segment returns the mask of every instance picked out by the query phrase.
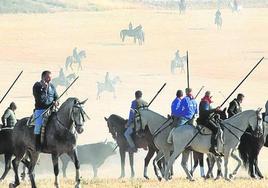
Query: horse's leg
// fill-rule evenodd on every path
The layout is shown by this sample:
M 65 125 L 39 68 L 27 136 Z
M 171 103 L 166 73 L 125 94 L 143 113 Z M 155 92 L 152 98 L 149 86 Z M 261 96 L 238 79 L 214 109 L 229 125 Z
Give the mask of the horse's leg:
M 205 178 L 204 165 L 204 160 L 203 162 L 204 158 L 203 160 L 204 156 L 203 152 L 202 154 L 201 152 L 198 156 L 199 160 L 198 158 L 200 169 L 200 176 L 204 178 Z
M 191 170 L 190 171 L 190 172 L 193 177 L 193 174 L 198 164 L 198 153 L 194 151 L 193 152 L 193 158 L 194 164 Z
M 188 166 L 187 164 L 189 157 L 189 155 L 191 151 L 189 150 L 185 150 L 184 152 L 183 150 L 182 157 L 181 166 L 182 166 L 187 176 L 190 181 L 193 181 L 193 178 L 189 171 L 187 167 Z
M 237 172 L 239 169 L 242 163 L 241 159 L 233 152 L 236 150 L 232 150 L 231 155 L 232 158 L 236 160 L 238 164 L 237 165 L 235 169 L 232 173 L 231 175 L 230 173 L 230 178 L 233 178 L 237 173 Z
M 229 177 L 228 176 L 228 163 L 230 152 L 231 151 L 226 149 L 224 152 L 224 165 L 225 169 L 224 176 L 225 180 L 230 181 Z
M 255 171 L 261 180 L 262 179 L 264 178 L 262 174 L 259 169 L 258 164 L 258 155 L 257 158 L 255 161 Z
M 147 171 L 149 163 L 155 152 L 154 148 L 151 146 L 149 146 L 149 149 L 147 154 L 144 160 L 144 173 L 143 174 L 144 178 L 149 179 L 148 174 L 147 176 Z
M 15 175 L 15 180 L 14 184 L 10 183 L 9 186 L 11 188 L 17 187 L 20 183 L 18 173 L 18 167 L 21 160 L 23 156 L 23 153 L 22 156 L 16 156 L 16 158 L 12 160 L 12 164 Z
M 213 174 L 212 171 L 214 164 L 215 161 L 211 154 L 207 154 L 207 160 L 206 158 L 208 169 L 206 176 L 206 179 L 213 178 Z
M 94 178 L 97 178 L 98 168 L 96 165 L 93 165 L 92 168 L 93 168 Z
M 120 178 L 124 178 L 125 176 L 125 150 L 121 148 L 119 148 L 120 155 L 121 161 L 121 173 Z
M 3 174 L 0 179 L 0 181 L 4 180 L 11 167 L 11 160 L 12 154 L 6 154 L 4 155 L 5 159 L 5 169 Z
M 76 181 L 75 188 L 80 188 L 81 179 L 80 178 L 80 165 L 77 154 L 77 151 L 74 149 L 72 152 L 68 153 L 69 157 L 71 158 L 74 163 L 76 169 L 76 173 L 75 180 Z
M 249 169 L 247 170 L 249 170 L 249 174 L 251 177 L 252 178 L 256 179 L 257 178 L 254 169 L 255 171 L 254 164 L 254 159 L 255 161 L 254 157 L 255 158 L 252 153 L 253 152 L 249 152 L 249 162 L 248 160 L 249 165 Z
M 162 178 L 159 176 L 158 171 L 158 170 L 159 169 L 163 177 L 163 170 L 162 161 L 164 165 L 165 161 L 162 153 L 160 151 L 156 154 L 158 155 L 154 158 L 153 163 L 155 175 L 156 175 L 159 181 L 161 181 Z M 154 163 L 158 163 L 157 164 L 157 166 L 156 167 L 156 164 Z M 157 167 L 158 165 L 158 168 L 157 170 Z
M 23 165 L 22 170 L 22 172 L 20 176 L 21 176 L 21 180 L 24 181 L 26 176 L 26 171 L 25 173 L 26 169 L 26 167 L 27 166 Z
M 174 151 L 170 157 L 166 157 L 167 155 L 165 155 L 165 160 L 167 161 L 167 164 L 165 168 L 164 178 L 167 180 L 169 179 L 169 175 L 171 167 L 172 167 L 174 162 L 179 155 L 180 155 L 182 151 L 177 150 L 175 151 Z M 169 154 L 170 156 L 170 152 L 168 152 L 168 156 Z
M 134 178 L 135 174 L 134 167 L 134 153 L 133 152 L 129 152 L 129 159 L 131 170 L 131 178 Z
M 53 166 L 54 173 L 55 177 L 54 186 L 57 188 L 61 187 L 60 186 L 59 184 L 59 180 L 58 176 L 59 172 L 58 157 L 59 157 L 58 154 L 51 154 Z
M 28 168 L 29 177 L 31 182 L 32 188 L 36 188 L 34 173 L 34 169 L 38 160 L 39 156 L 39 153 L 35 152 L 36 153 L 29 153 L 30 162 L 29 165 L 26 165 Z
M 63 160 L 62 161 L 62 167 L 63 177 L 66 178 L 67 177 L 66 172 L 69 161 Z

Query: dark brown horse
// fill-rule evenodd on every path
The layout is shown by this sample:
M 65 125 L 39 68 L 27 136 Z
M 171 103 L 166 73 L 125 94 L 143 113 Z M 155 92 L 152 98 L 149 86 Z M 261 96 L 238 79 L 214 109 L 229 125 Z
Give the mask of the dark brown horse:
M 135 174 L 133 166 L 134 163 L 133 156 L 134 153 L 128 151 L 129 146 L 124 136 L 124 133 L 126 129 L 125 126 L 127 122 L 127 120 L 117 115 L 113 114 L 107 118 L 105 117 L 109 131 L 112 135 L 112 136 L 116 141 L 118 145 L 120 154 L 121 162 L 121 173 L 120 178 L 126 177 L 125 176 L 125 155 L 127 151 L 129 154 L 129 158 L 131 170 L 131 177 L 135 177 Z M 158 150 L 155 146 L 153 142 L 153 138 L 151 134 L 148 130 L 146 130 L 141 134 L 143 135 L 138 135 L 134 133 L 133 138 L 135 144 L 137 148 L 144 148 L 144 149 L 148 147 L 148 152 L 145 159 L 144 170 L 144 178 L 149 179 L 147 172 L 148 165 L 150 161 L 154 154 L 158 152 Z M 160 179 L 161 179 L 157 172 L 157 167 L 155 163 L 153 163 L 156 176 Z M 161 161 L 157 163 L 158 167 L 161 171 L 162 168 L 161 163 Z

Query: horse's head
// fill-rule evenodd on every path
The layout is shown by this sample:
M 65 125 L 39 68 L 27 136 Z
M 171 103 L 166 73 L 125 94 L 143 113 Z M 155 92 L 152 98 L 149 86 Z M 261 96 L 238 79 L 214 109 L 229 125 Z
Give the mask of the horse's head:
M 83 50 L 79 52 L 79 57 L 82 58 L 86 58 L 86 54 L 85 50 Z
M 75 131 L 76 129 L 77 133 L 81 134 L 82 133 L 84 129 L 83 128 L 85 120 L 85 115 L 88 119 L 89 118 L 86 113 L 83 109 L 82 105 L 84 105 L 87 100 L 87 99 L 81 102 L 77 99 L 73 101 L 75 102 L 74 103 L 71 111 L 71 118 L 75 126 Z
M 107 123 L 108 129 L 109 129 L 109 133 L 111 133 L 114 140 L 115 139 L 116 139 L 117 136 L 116 131 L 114 127 L 111 123 L 110 121 L 110 117 L 108 118 L 104 117 L 104 118 Z
M 131 126 L 134 127 L 135 131 L 136 132 L 138 133 L 143 131 L 145 130 L 147 125 L 148 125 L 148 121 L 144 115 L 143 115 L 145 110 L 149 110 L 145 108 L 140 108 L 137 110 L 135 110 L 135 114 L 134 121 L 133 121 Z
M 249 125 L 253 131 L 253 135 L 256 136 L 260 136 L 258 135 L 263 134 L 263 126 L 262 121 L 263 123 L 262 119 L 261 108 L 258 108 L 255 112 L 257 113 L 253 116 L 249 118 Z
M 215 111 L 217 112 L 215 113 L 220 115 L 220 119 L 223 120 L 227 119 L 226 108 L 222 109 L 224 110 Z

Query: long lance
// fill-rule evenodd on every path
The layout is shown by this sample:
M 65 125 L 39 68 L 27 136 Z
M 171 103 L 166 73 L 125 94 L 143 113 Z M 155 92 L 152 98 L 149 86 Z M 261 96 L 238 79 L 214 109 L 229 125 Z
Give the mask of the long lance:
M 204 86 L 202 86 L 199 90 L 195 97 L 195 100 L 204 88 Z
M 155 99 L 166 85 L 166 83 L 163 84 L 163 85 L 156 94 L 150 102 L 147 107 L 149 107 Z
M 21 71 L 17 77 L 9 88 L 5 94 L 2 98 L 0 102 L 1 105 L 2 102 L 10 91 L 21 75 L 22 75 L 23 71 Z
M 189 75 L 189 59 L 188 50 L 187 53 L 187 88 L 190 88 L 190 84 Z
M 233 94 L 242 84 L 249 76 L 256 68 L 263 60 L 264 58 L 263 56 L 258 62 L 250 71 L 245 77 L 237 86 L 230 94 L 223 102 L 219 107 L 222 107 L 228 100 Z
M 78 75 L 72 82 L 64 91 L 58 98 L 56 101 L 58 101 L 69 89 L 77 80 L 79 77 Z M 33 121 L 34 121 L 39 118 L 39 117 L 44 115 L 54 104 L 51 104 L 44 112 L 39 115 L 40 116 L 35 117 Z
M 263 56 L 259 61 L 251 70 L 245 77 L 238 85 L 231 93 L 221 105 L 220 107 L 222 107 L 225 103 L 231 96 L 241 85 L 248 77 L 254 70 L 262 61 L 264 58 Z M 191 143 L 203 128 L 201 130 L 196 133 L 193 137 L 185 146 L 185 148 Z

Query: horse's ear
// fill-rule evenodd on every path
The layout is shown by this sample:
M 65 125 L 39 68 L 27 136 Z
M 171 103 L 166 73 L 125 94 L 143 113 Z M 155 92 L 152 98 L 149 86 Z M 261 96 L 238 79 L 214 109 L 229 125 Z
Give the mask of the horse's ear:
M 83 105 L 87 102 L 88 98 L 83 101 L 78 103 L 81 105 Z
M 258 108 L 257 111 L 257 113 L 260 113 L 262 109 L 263 108 Z
M 225 107 L 223 110 L 223 112 L 226 112 L 227 108 Z
M 104 117 L 105 121 L 108 121 L 108 118 Z

